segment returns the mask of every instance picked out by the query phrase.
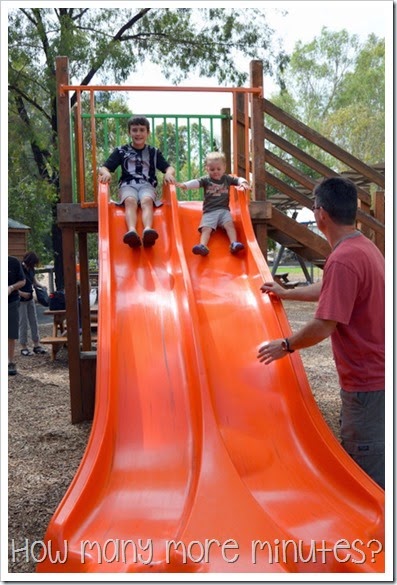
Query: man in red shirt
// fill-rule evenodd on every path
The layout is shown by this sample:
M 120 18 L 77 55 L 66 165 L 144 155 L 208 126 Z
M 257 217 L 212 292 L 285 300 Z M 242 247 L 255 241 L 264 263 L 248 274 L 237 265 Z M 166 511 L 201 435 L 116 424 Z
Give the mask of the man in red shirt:
M 290 352 L 312 346 L 331 336 L 332 347 L 341 390 L 342 407 L 341 412 L 341 434 L 342 444 L 351 457 L 384 489 L 385 365 L 385 272 L 384 257 L 375 245 L 355 228 L 357 208 L 357 189 L 351 181 L 338 177 L 324 179 L 314 190 L 315 202 L 313 209 L 318 227 L 324 234 L 333 249 L 325 264 L 322 282 L 287 290 L 273 282 L 267 282 L 260 288 L 263 292 L 276 294 L 283 299 L 302 301 L 319 301 L 314 318 L 298 331 L 286 339 L 278 339 L 264 343 L 258 350 L 258 360 L 267 364 L 283 357 Z

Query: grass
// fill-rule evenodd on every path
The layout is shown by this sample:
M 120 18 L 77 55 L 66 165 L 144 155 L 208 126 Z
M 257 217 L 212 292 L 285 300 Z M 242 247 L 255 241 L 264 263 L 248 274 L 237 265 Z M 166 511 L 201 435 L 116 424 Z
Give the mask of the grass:
M 302 269 L 300 265 L 279 265 L 276 274 L 288 273 L 289 280 L 294 280 L 294 278 L 304 278 L 304 274 Z M 317 266 L 313 266 L 313 272 L 311 269 L 310 264 L 307 268 L 310 275 L 313 274 L 313 282 L 316 282 L 322 279 L 323 270 Z

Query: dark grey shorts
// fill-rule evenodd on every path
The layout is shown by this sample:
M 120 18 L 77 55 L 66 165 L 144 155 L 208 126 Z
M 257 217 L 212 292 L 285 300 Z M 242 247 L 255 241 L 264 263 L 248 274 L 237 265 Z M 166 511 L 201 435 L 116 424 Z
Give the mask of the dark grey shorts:
M 17 340 L 19 336 L 19 308 L 20 302 L 21 301 L 17 300 L 8 304 L 8 339 L 12 339 Z
M 385 390 L 362 392 L 348 392 L 341 389 L 342 406 L 340 419 L 342 446 L 363 470 L 384 489 L 385 481 Z

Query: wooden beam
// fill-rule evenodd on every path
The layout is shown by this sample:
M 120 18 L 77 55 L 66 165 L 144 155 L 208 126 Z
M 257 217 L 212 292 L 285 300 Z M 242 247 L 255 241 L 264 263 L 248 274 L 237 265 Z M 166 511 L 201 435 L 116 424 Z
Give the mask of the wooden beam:
M 324 177 L 337 177 L 341 175 L 331 169 L 289 142 L 269 129 L 265 127 L 265 139 L 289 154 L 316 172 Z M 370 203 L 371 200 L 368 192 L 356 185 L 359 198 L 366 203 Z
M 329 255 L 331 249 L 326 239 L 320 236 L 295 220 L 273 207 L 272 212 L 272 217 L 268 222 L 271 226 L 284 233 L 301 245 L 311 249 L 320 255 L 325 258 Z
M 264 112 L 273 117 L 313 143 L 329 153 L 333 156 L 361 174 L 384 189 L 385 185 L 385 178 L 379 173 L 326 138 L 317 132 L 287 113 L 267 99 L 263 99 L 263 108 Z
M 251 201 L 249 204 L 249 210 L 250 216 L 252 221 L 256 221 L 257 222 L 261 221 L 265 222 L 267 220 L 271 219 L 273 206 L 269 200 L 265 201 Z
M 57 220 L 59 226 L 73 226 L 77 229 L 86 227 L 89 232 L 92 227 L 91 231 L 97 231 L 98 225 L 98 211 L 97 207 L 91 207 L 83 208 L 77 203 L 61 204 L 63 203 L 57 205 Z
M 265 163 L 264 145 L 265 136 L 263 103 L 261 97 L 256 94 L 251 96 L 251 118 L 250 122 L 251 134 L 251 143 L 250 147 L 251 155 L 252 184 L 253 190 L 253 198 L 258 201 L 266 199 L 266 186 Z M 263 87 L 263 64 L 261 60 L 254 60 L 250 62 L 250 83 L 251 87 Z M 267 258 L 268 238 L 267 227 L 266 223 L 255 225 L 255 234 L 260 248 L 266 260 Z
M 221 147 L 224 154 L 225 154 L 227 166 L 226 167 L 226 171 L 229 175 L 232 169 L 231 160 L 231 112 L 230 108 L 224 108 L 220 110 L 222 116 L 227 116 L 226 118 L 222 118 L 221 123 Z
M 60 199 L 62 203 L 72 203 L 72 177 L 70 127 L 70 112 L 68 92 L 61 94 L 57 91 L 57 122 L 59 143 L 60 179 Z M 56 57 L 56 83 L 58 88 L 63 84 L 68 86 L 69 80 L 68 57 Z
M 78 320 L 78 308 L 77 287 L 76 268 L 75 245 L 75 232 L 73 228 L 62 228 L 64 270 L 65 278 L 65 292 L 67 321 L 68 343 L 69 369 L 71 406 L 71 418 L 73 424 L 84 421 L 82 398 L 81 371 L 80 366 L 80 340 Z

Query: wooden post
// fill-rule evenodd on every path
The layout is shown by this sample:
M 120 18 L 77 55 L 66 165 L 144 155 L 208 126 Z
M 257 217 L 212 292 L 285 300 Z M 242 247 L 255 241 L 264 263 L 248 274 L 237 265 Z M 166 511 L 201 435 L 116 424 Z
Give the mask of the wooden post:
M 232 169 L 231 162 L 231 112 L 230 108 L 224 108 L 220 110 L 222 116 L 227 116 L 227 118 L 222 118 L 221 123 L 221 144 L 222 152 L 225 154 L 227 166 L 226 167 L 226 171 L 229 175 Z
M 385 195 L 384 191 L 376 191 L 374 198 L 374 212 L 375 218 L 379 221 L 384 224 L 385 222 Z M 375 232 L 375 243 L 383 255 L 385 255 L 385 239 L 384 235 L 379 233 Z
M 264 120 L 263 97 L 256 94 L 252 95 L 251 128 L 252 176 L 253 196 L 254 200 L 266 200 L 265 163 L 265 156 L 264 152 L 265 146 L 265 133 Z M 250 62 L 250 81 L 251 87 L 263 87 L 263 66 L 262 61 L 256 60 Z M 258 224 L 255 231 L 259 246 L 266 260 L 267 258 L 267 224 Z
M 233 155 L 237 157 L 237 172 L 238 176 L 243 177 L 247 177 L 247 166 L 250 162 L 246 160 L 246 153 L 245 142 L 246 138 L 245 125 L 245 103 L 244 94 L 238 93 L 236 97 L 237 111 L 237 152 Z
M 64 272 L 68 345 L 69 370 L 71 409 L 71 415 L 72 423 L 81 422 L 84 418 L 82 403 L 82 396 L 80 362 L 80 342 L 78 318 L 78 308 L 75 249 L 75 229 L 67 227 L 62 229 L 63 257 Z M 56 62 L 57 102 L 58 134 L 60 165 L 60 184 L 61 204 L 72 203 L 72 183 L 71 160 L 70 127 L 70 110 L 68 93 L 60 94 L 60 84 L 69 85 L 68 57 L 57 57 Z
M 89 276 L 88 257 L 87 232 L 78 232 L 79 254 L 80 276 L 80 299 L 82 338 L 82 351 L 91 351 L 91 321 L 89 297 L 90 292 L 89 287 Z
M 370 204 L 368 204 L 360 199 L 358 199 L 358 208 L 362 211 L 367 215 L 370 216 L 371 214 L 371 208 Z M 357 222 L 358 227 L 365 236 L 371 239 L 371 232 L 372 230 L 366 225 L 361 222 Z

